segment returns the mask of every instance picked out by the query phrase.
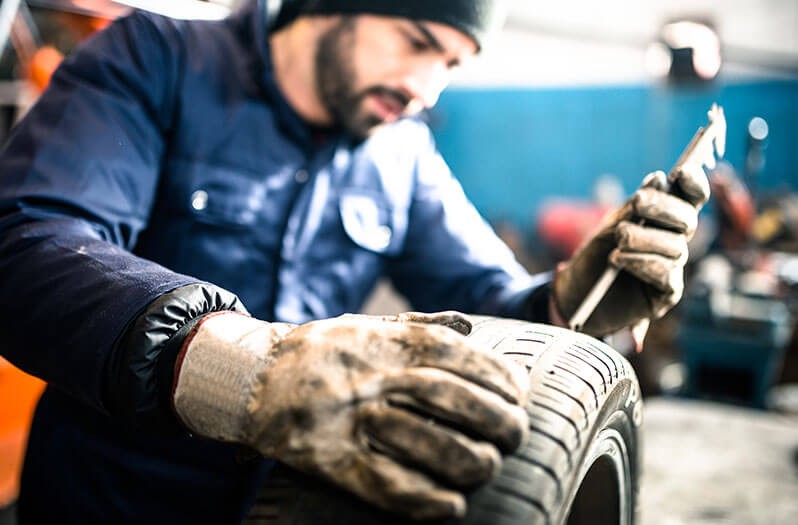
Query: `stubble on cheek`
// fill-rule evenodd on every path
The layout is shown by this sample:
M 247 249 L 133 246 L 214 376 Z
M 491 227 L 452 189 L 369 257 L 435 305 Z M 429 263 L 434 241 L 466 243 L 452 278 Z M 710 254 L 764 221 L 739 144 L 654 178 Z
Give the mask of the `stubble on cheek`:
M 320 38 L 316 53 L 317 89 L 318 96 L 332 120 L 332 124 L 343 129 L 357 138 L 364 139 L 385 122 L 378 116 L 366 110 L 365 101 L 372 91 L 383 88 L 357 89 L 357 76 L 353 63 L 355 44 L 355 20 L 351 17 L 347 17 Z

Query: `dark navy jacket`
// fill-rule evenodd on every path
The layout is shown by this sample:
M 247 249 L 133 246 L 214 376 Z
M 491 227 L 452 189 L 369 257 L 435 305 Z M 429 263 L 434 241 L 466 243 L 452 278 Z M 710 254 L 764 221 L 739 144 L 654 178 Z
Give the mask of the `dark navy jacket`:
M 272 77 L 263 5 L 252 3 L 222 22 L 185 22 L 139 13 L 117 21 L 66 60 L 35 107 L 17 127 L 0 158 L 0 352 L 12 362 L 50 383 L 36 413 L 23 480 L 20 513 L 31 521 L 98 522 L 228 523 L 239 519 L 268 463 L 240 460 L 235 446 L 193 438 L 138 414 L 166 407 L 147 385 L 157 371 L 157 350 L 132 360 L 118 340 L 140 311 L 162 295 L 181 286 L 209 283 L 236 294 L 254 317 L 298 323 L 358 311 L 377 278 L 386 274 L 418 311 L 449 309 L 518 317 L 548 278 L 528 275 L 474 210 L 437 152 L 427 126 L 412 118 L 389 126 L 360 144 L 334 132 L 309 128 L 286 104 Z M 213 300 L 201 301 L 187 310 L 198 316 Z

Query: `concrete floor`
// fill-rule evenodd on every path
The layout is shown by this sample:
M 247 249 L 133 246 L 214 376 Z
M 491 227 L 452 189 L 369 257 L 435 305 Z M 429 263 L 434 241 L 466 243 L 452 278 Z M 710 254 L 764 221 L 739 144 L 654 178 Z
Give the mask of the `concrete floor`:
M 660 398 L 647 400 L 643 430 L 644 457 L 638 521 L 639 525 L 733 525 L 798 525 L 798 415 L 784 415 L 710 403 Z

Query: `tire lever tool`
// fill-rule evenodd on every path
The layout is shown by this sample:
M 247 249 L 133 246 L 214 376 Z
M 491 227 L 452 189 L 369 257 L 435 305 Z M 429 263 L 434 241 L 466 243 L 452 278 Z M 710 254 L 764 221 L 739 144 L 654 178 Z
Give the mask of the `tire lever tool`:
M 704 128 L 699 128 L 688 145 L 682 153 L 677 162 L 668 175 L 668 192 L 673 193 L 675 189 L 673 182 L 683 167 L 692 165 L 712 169 L 716 166 L 715 153 L 719 159 L 725 155 L 726 123 L 723 108 L 714 103 L 708 112 L 709 124 Z M 609 265 L 572 316 L 568 323 L 569 328 L 576 331 L 580 331 L 616 278 L 620 270 L 614 266 Z

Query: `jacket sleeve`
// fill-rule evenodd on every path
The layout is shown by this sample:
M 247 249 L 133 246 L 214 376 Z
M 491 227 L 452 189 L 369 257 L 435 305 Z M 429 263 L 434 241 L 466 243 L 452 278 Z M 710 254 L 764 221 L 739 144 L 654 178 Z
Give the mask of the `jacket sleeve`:
M 391 277 L 398 290 L 408 298 L 414 308 L 424 311 L 455 309 L 466 312 L 524 319 L 540 322 L 549 322 L 548 301 L 551 275 L 547 273 L 531 275 L 518 263 L 511 251 L 481 216 L 466 196 L 435 147 L 432 137 L 428 134 L 416 164 L 416 185 L 410 207 L 407 235 L 402 255 L 389 263 Z
M 171 122 L 173 95 L 179 83 L 182 51 L 176 27 L 165 19 L 135 14 L 111 24 L 68 58 L 54 75 L 49 88 L 15 130 L 0 156 L 0 352 L 20 368 L 49 382 L 54 387 L 108 414 L 130 415 L 157 404 L 154 398 L 158 345 L 119 344 L 120 337 L 146 307 L 168 292 L 195 285 L 206 290 L 186 294 L 199 300 L 199 306 L 182 303 L 171 312 L 187 317 L 171 327 L 160 326 L 163 335 L 206 309 L 230 307 L 236 298 L 214 287 L 130 254 L 138 234 L 147 224 Z

